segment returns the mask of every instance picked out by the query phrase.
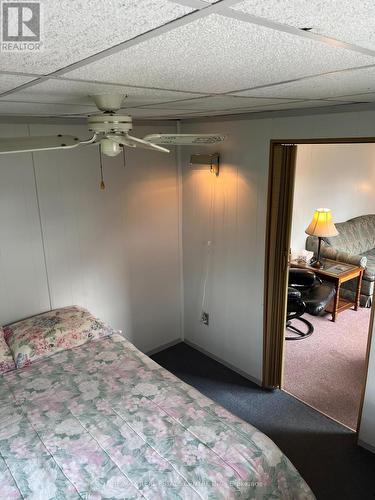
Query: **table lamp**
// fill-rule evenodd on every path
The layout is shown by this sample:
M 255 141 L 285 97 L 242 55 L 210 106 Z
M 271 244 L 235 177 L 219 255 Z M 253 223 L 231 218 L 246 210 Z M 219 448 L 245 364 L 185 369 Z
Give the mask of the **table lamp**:
M 319 208 L 315 210 L 313 218 L 311 222 L 305 231 L 309 235 L 318 237 L 318 250 L 316 259 L 311 263 L 312 267 L 321 268 L 324 266 L 320 260 L 321 245 L 321 241 L 323 237 L 331 237 L 336 236 L 339 234 L 333 222 L 332 217 L 332 213 L 330 209 L 326 208 Z

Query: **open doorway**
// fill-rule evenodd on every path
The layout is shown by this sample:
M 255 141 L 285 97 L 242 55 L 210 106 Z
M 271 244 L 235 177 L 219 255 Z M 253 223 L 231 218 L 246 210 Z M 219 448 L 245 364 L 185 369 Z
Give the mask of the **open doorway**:
M 267 242 L 265 309 L 265 335 L 264 386 L 279 387 L 321 412 L 354 430 L 358 428 L 367 370 L 375 276 L 375 175 L 372 175 L 375 146 L 371 141 L 348 143 L 337 141 L 303 141 L 299 144 L 273 143 L 271 149 Z M 320 239 L 321 243 L 320 264 L 316 262 Z M 327 223 L 321 225 L 319 233 L 319 216 Z
M 282 384 L 283 389 L 316 409 L 352 429 L 356 430 L 366 370 L 366 354 L 372 297 L 374 289 L 375 272 L 375 174 L 373 166 L 375 157 L 375 144 L 303 144 L 297 146 L 292 217 L 290 270 L 289 275 L 288 312 L 284 353 L 284 374 Z M 320 262 L 309 262 L 317 257 L 319 237 L 321 241 Z

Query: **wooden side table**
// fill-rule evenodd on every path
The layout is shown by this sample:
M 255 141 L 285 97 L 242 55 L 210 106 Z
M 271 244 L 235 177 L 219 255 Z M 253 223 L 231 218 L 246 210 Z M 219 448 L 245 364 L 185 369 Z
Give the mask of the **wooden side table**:
M 322 259 L 324 268 L 318 269 L 308 264 L 295 261 L 290 261 L 290 266 L 300 268 L 311 270 L 322 279 L 333 283 L 335 287 L 336 293 L 334 300 L 327 306 L 326 311 L 332 313 L 332 321 L 336 321 L 337 316 L 340 312 L 352 307 L 357 311 L 360 304 L 360 293 L 363 273 L 364 269 L 357 266 L 328 259 Z M 357 279 L 357 284 L 355 298 L 354 300 L 350 300 L 340 297 L 340 290 L 342 284 L 353 279 Z

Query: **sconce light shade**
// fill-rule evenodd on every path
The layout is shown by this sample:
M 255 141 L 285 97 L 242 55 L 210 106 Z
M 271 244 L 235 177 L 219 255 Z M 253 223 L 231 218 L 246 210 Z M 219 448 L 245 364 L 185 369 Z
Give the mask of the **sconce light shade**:
M 219 153 L 215 153 L 211 154 L 193 154 L 190 158 L 190 162 L 189 167 L 197 169 L 207 168 L 207 164 L 209 167 L 211 172 L 218 176 L 219 174 L 219 169 L 220 157 Z
M 308 226 L 305 231 L 308 235 L 320 237 L 331 237 L 336 236 L 339 234 L 333 222 L 332 217 L 332 213 L 330 209 L 326 208 L 318 208 L 315 212 L 312 220 Z

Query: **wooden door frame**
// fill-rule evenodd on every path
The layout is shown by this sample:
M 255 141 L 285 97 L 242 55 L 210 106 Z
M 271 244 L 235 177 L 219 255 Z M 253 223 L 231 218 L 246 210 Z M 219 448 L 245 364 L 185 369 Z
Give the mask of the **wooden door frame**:
M 295 160 L 292 153 L 288 156 L 282 155 L 280 147 L 296 148 L 299 144 L 340 144 L 375 143 L 375 137 L 347 138 L 290 139 L 270 140 L 270 155 L 269 166 L 265 256 L 264 289 L 263 354 L 263 375 L 262 386 L 267 389 L 281 388 L 282 382 L 283 359 L 286 313 L 288 255 L 290 244 L 295 177 Z M 366 354 L 366 372 L 362 390 L 361 399 L 356 431 L 358 432 L 362 415 L 366 386 L 375 310 L 375 295 L 372 302 Z

